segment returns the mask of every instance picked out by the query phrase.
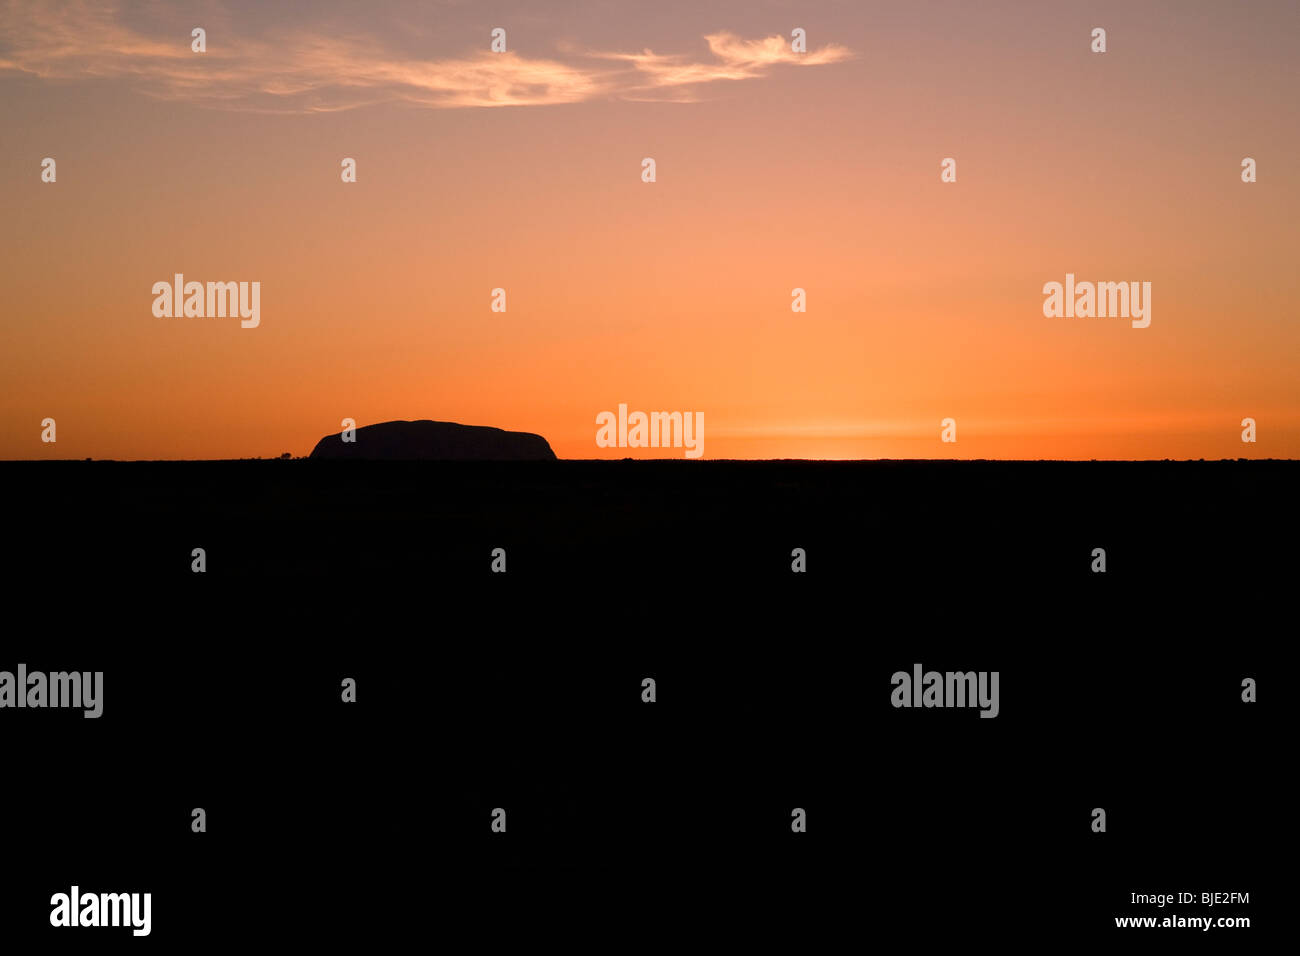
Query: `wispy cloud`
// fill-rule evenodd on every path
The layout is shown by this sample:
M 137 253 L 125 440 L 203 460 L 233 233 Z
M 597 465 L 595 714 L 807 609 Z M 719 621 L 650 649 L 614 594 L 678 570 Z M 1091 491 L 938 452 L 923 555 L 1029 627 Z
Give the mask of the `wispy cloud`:
M 660 55 L 647 50 L 639 54 L 615 53 L 597 53 L 597 57 L 628 62 L 645 77 L 650 87 L 667 87 L 707 83 L 722 80 L 742 80 L 764 76 L 774 65 L 783 64 L 806 66 L 833 63 L 849 58 L 852 54 L 845 48 L 833 44 L 805 54 L 793 53 L 786 38 L 774 36 L 758 40 L 744 40 L 728 32 L 707 35 L 705 39 L 714 58 L 712 62 L 696 62 L 686 55 Z
M 564 53 L 562 59 L 483 51 L 443 59 L 413 59 L 372 37 L 327 35 L 304 30 L 275 38 L 230 36 L 227 31 L 209 38 L 208 53 L 191 53 L 188 28 L 177 27 L 172 39 L 145 35 L 126 25 L 117 4 L 87 0 L 59 3 L 48 0 L 7 0 L 0 9 L 0 76 L 22 74 L 48 81 L 113 81 L 127 84 L 144 95 L 221 109 L 297 113 L 344 110 L 379 102 L 400 102 L 433 109 L 564 104 L 599 99 L 659 99 L 684 102 L 700 99 L 706 84 L 759 78 L 781 65 L 812 66 L 837 62 L 852 56 L 847 49 L 834 45 L 795 55 L 781 36 L 748 41 L 725 31 L 704 37 L 711 58 L 702 60 L 690 55 L 593 51 Z
M 726 31 L 708 35 L 704 38 L 713 56 L 711 61 L 698 61 L 685 54 L 657 54 L 648 49 L 640 53 L 593 53 L 592 57 L 627 63 L 637 72 L 638 81 L 629 83 L 622 91 L 628 98 L 669 100 L 677 102 L 694 102 L 702 98 L 701 86 L 720 81 L 738 81 L 763 77 L 776 65 L 809 66 L 829 64 L 852 58 L 848 48 L 832 44 L 815 51 L 800 54 L 792 51 L 788 40 L 778 35 L 756 40 L 746 40 Z

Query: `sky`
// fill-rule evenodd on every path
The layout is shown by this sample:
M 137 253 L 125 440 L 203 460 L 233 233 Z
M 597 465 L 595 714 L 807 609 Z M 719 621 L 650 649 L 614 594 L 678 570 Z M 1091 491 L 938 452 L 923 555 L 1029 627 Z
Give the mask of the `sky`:
M 619 409 L 704 413 L 704 458 L 1216 458 L 1300 456 L 1300 168 L 1300 4 L 1285 2 L 728 2 L 129 2 L 0 0 L 0 458 L 215 458 L 302 455 L 343 424 L 429 418 L 539 433 L 562 458 L 683 457 L 682 448 L 599 448 L 596 416 Z M 259 325 L 244 329 L 237 317 L 156 317 L 153 287 L 180 272 L 187 281 L 260 282 Z M 1134 329 L 1127 318 L 1044 316 L 1045 283 L 1082 281 L 1151 283 L 1151 325 Z M 1256 160 L 1257 182 L 1242 182 L 1242 158 Z M 356 159 L 356 182 L 342 182 L 342 159 Z M 955 159 L 956 182 L 940 181 L 943 159 Z M 1106 29 L 1106 52 L 1092 52 L 1094 27 Z M 193 28 L 205 29 L 206 53 L 191 50 Z M 806 290 L 806 312 L 791 311 L 793 289 Z M 44 419 L 56 420 L 57 442 L 42 442 Z M 506 52 L 490 50 L 495 27 L 505 29 Z M 790 49 L 794 29 L 806 31 L 806 53 Z M 1244 418 L 1256 421 L 1256 442 L 1241 441 Z M 55 182 L 42 182 L 43 159 L 55 159 Z M 655 182 L 642 181 L 645 157 L 655 159 Z M 950 417 L 957 441 L 940 440 Z

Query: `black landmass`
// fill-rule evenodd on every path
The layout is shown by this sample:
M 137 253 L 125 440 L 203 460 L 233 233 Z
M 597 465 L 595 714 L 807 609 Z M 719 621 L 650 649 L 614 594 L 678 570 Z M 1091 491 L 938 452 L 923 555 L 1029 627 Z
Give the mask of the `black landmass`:
M 1281 656 L 1294 627 L 1298 462 L 635 461 L 361 462 L 304 459 L 226 462 L 0 462 L 8 509 L 3 546 L 7 613 L 0 667 L 105 669 L 105 717 L 5 711 L 6 764 L 21 782 L 6 794 L 7 847 L 24 865 L 0 900 L 4 925 L 42 930 L 50 895 L 76 882 L 102 890 L 153 889 L 156 940 L 234 943 L 287 931 L 308 942 L 387 944 L 462 924 L 487 942 L 518 926 L 528 936 L 689 939 L 694 923 L 754 941 L 783 938 L 818 952 L 854 939 L 913 946 L 940 940 L 1076 938 L 1146 946 L 1160 932 L 1180 944 L 1200 931 L 1114 929 L 1114 916 L 1167 914 L 1130 904 L 1131 893 L 1249 891 L 1250 906 L 1184 910 L 1184 915 L 1252 915 L 1259 929 L 1206 933 L 1238 949 L 1265 935 L 1271 874 L 1288 863 L 1276 834 L 1286 753 L 1280 728 L 1290 675 Z M 941 670 L 999 670 L 1001 714 L 891 708 L 889 675 L 918 663 Z M 340 677 L 358 679 L 358 704 L 339 703 Z M 211 833 L 188 832 L 193 806 L 207 808 Z M 490 833 L 492 808 L 509 808 L 508 835 Z M 808 810 L 808 834 L 789 832 L 791 807 Z M 1241 702 L 1242 678 L 1259 679 L 1259 703 Z M 1109 832 L 1091 833 L 1090 812 L 1107 808 Z M 658 680 L 657 703 L 640 701 L 643 677 Z M 791 572 L 792 549 L 806 551 L 807 573 Z M 206 550 L 207 572 L 191 572 L 193 548 Z M 507 572 L 492 573 L 493 549 L 506 549 Z M 1093 573 L 1093 548 L 1106 549 L 1107 572 Z

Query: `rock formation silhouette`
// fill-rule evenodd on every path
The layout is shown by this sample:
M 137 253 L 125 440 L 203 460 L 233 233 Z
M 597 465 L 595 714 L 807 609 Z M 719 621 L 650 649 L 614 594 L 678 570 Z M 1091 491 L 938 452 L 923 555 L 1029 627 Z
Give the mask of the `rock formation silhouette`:
M 309 457 L 315 459 L 387 460 L 555 460 L 556 456 L 544 438 L 532 433 L 512 432 L 493 427 L 464 425 L 451 422 L 418 420 L 386 422 L 355 428 L 355 441 L 343 442 L 341 432 L 320 439 Z

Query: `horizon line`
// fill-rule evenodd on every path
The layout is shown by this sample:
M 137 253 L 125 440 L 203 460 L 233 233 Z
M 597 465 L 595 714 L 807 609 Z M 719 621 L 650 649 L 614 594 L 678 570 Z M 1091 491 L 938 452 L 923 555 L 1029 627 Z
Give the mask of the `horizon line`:
M 698 463 L 741 462 L 762 463 L 785 462 L 834 463 L 894 462 L 913 463 L 1090 463 L 1133 463 L 1160 462 L 1185 463 L 1267 461 L 1280 462 L 1300 461 L 1296 458 L 1253 457 L 1223 458 L 943 458 L 708 458 L 689 459 L 674 457 L 564 458 L 557 456 L 549 461 L 618 463 L 625 462 L 671 462 Z M 310 455 L 284 457 L 280 456 L 227 458 L 141 458 L 137 459 L 95 458 L 0 459 L 0 463 L 12 464 L 27 463 L 107 463 L 130 464 L 157 463 L 209 463 L 263 461 L 313 461 Z M 314 459 L 333 462 L 476 464 L 488 463 L 507 464 L 531 464 L 547 460 L 473 459 Z

